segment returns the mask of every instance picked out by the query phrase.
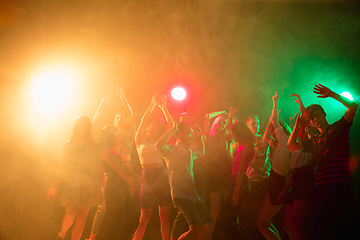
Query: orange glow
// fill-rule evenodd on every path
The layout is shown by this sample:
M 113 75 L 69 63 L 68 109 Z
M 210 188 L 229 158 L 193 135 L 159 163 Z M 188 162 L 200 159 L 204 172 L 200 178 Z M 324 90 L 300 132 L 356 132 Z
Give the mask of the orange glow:
M 48 116 L 67 108 L 74 99 L 75 94 L 74 94 L 76 78 L 75 73 L 67 69 L 54 69 L 46 71 L 40 74 L 34 78 L 34 82 L 31 90 L 32 100 L 36 111 L 42 116 Z

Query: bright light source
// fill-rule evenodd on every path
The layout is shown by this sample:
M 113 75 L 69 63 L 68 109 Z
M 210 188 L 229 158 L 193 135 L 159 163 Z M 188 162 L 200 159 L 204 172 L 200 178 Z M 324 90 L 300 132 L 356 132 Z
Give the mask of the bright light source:
M 53 70 L 43 73 L 35 78 L 35 82 L 32 89 L 32 98 L 35 105 L 38 111 L 42 114 L 51 114 L 69 106 L 67 105 L 73 100 L 73 96 L 72 92 L 73 88 L 72 84 L 74 80 L 74 75 L 69 71 L 63 69 L 59 70 Z
M 171 91 L 171 93 L 172 97 L 177 100 L 181 100 L 185 99 L 186 95 L 186 91 L 182 88 L 181 87 L 177 87 L 175 88 Z
M 344 92 L 340 94 L 342 96 L 347 98 L 352 101 L 353 101 L 353 99 L 352 95 L 348 92 Z

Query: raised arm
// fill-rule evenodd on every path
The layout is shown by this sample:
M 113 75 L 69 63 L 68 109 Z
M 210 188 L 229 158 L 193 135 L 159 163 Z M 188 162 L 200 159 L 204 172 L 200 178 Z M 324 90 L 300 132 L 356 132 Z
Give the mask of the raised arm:
M 125 96 L 124 90 L 118 86 L 117 87 L 117 92 L 123 104 L 123 106 L 127 113 L 133 115 L 133 112 Z
M 145 135 L 146 129 L 149 123 L 149 120 L 152 113 L 154 109 L 157 104 L 157 94 L 155 94 L 152 98 L 151 103 L 149 107 L 144 114 L 142 118 L 139 126 L 135 135 L 135 141 L 136 145 L 139 145 L 144 137 Z
M 277 142 L 271 137 L 274 133 L 274 128 L 272 123 L 271 118 L 270 118 L 266 128 L 263 136 L 263 140 L 266 141 L 274 150 L 277 146 Z
M 295 125 L 295 126 L 288 140 L 287 147 L 290 150 L 304 150 L 302 143 L 297 141 L 297 137 L 302 127 L 304 127 L 307 125 L 307 121 L 305 115 L 299 115 L 297 119 Z
M 167 108 L 167 97 L 168 96 L 164 95 L 160 97 L 160 102 L 159 106 L 163 113 L 167 122 L 167 130 L 171 129 L 172 128 L 174 123 L 173 120 L 173 119 Z
M 320 84 L 318 84 L 313 88 L 313 92 L 319 96 L 316 97 L 321 98 L 325 98 L 330 97 L 336 100 L 342 104 L 347 108 L 347 110 L 344 115 L 344 119 L 348 122 L 352 122 L 356 113 L 358 106 L 358 104 L 353 101 L 350 100 L 345 97 L 341 96 L 341 95 L 336 93 L 328 88 Z
M 219 112 L 214 112 L 206 114 L 205 116 L 203 128 L 203 135 L 208 136 L 209 132 L 210 132 L 211 126 L 210 122 L 212 118 L 216 117 L 222 114 L 226 114 L 226 111 L 217 111 Z
M 273 126 L 274 128 L 275 129 L 279 127 L 278 119 L 277 115 L 278 117 L 278 103 L 279 99 L 278 94 L 275 90 L 275 95 L 272 97 L 273 105 L 272 113 L 270 118 Z
M 205 154 L 205 136 L 203 135 L 200 127 L 198 123 L 194 124 L 193 128 L 196 140 L 197 139 L 199 139 L 198 143 L 196 147 L 196 149 L 200 154 L 201 156 Z
M 234 116 L 235 113 L 239 111 L 239 106 L 235 108 L 230 108 L 228 116 L 228 120 L 227 122 L 226 129 L 230 132 L 231 125 L 233 124 Z
M 93 118 L 92 122 L 95 123 L 96 123 L 99 117 L 99 116 L 105 107 L 109 102 L 109 95 L 105 96 L 107 97 L 103 97 L 97 110 Z
M 104 110 L 108 104 L 109 102 L 109 95 L 105 96 L 107 97 L 103 97 L 97 110 L 92 120 L 92 134 L 94 139 L 98 139 L 100 135 L 100 133 L 102 129 L 105 124 L 103 119 L 104 113 L 103 115 Z
M 293 94 L 289 96 L 294 97 L 296 98 L 294 99 L 297 104 L 299 105 L 300 113 L 303 114 L 305 113 L 305 106 L 304 106 L 299 94 Z
M 160 138 L 155 144 L 155 148 L 159 151 L 161 151 L 165 148 L 171 137 L 177 130 L 177 123 L 175 122 L 173 127 L 169 130 L 161 137 Z

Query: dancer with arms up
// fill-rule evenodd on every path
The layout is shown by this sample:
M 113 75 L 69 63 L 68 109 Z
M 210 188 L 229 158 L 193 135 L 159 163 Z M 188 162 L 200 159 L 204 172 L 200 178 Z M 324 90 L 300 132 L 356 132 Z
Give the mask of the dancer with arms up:
M 324 109 L 319 104 L 314 104 L 307 107 L 305 111 L 305 115 L 298 117 L 294 130 L 289 139 L 288 144 L 288 148 L 292 150 L 303 150 L 314 154 L 317 165 L 315 172 L 315 182 L 312 200 L 314 231 L 316 239 L 353 239 L 354 235 L 355 212 L 354 199 L 352 189 L 352 179 L 349 165 L 350 149 L 349 135 L 353 120 L 358 107 L 356 103 L 336 93 L 323 85 L 319 84 L 314 87 L 314 93 L 318 95 L 318 98 L 332 98 L 344 105 L 347 109 L 342 118 L 332 124 L 328 123 Z M 313 126 L 318 129 L 320 135 L 311 137 L 311 139 L 304 141 L 297 141 L 297 137 L 301 128 L 306 126 L 308 122 Z
M 157 200 L 159 208 L 159 214 L 161 225 L 161 234 L 163 240 L 168 240 L 170 236 L 170 220 L 169 218 L 171 202 L 169 182 L 167 172 L 163 165 L 163 157 L 155 148 L 155 143 L 166 131 L 168 126 L 170 129 L 174 122 L 166 106 L 167 104 L 167 99 L 166 95 L 159 97 L 155 94 L 152 98 L 151 104 L 143 116 L 135 136 L 135 141 L 142 168 L 142 177 L 147 180 L 147 184 L 141 186 L 140 193 L 141 214 L 139 224 L 134 236 L 134 240 L 142 240 L 146 227 L 150 220 L 153 208 L 154 201 Z M 166 121 L 160 118 L 154 120 L 150 122 L 151 115 L 156 107 L 159 107 L 162 111 L 165 117 Z

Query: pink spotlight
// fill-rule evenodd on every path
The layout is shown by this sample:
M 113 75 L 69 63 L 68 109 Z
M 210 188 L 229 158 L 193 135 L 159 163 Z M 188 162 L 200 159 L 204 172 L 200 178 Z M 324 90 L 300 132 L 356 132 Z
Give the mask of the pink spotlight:
M 179 87 L 175 87 L 177 88 L 174 88 L 171 92 L 172 97 L 176 100 L 184 100 L 186 96 L 186 92 L 183 88 Z

